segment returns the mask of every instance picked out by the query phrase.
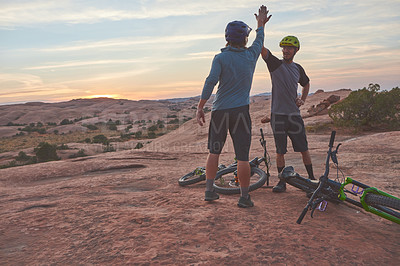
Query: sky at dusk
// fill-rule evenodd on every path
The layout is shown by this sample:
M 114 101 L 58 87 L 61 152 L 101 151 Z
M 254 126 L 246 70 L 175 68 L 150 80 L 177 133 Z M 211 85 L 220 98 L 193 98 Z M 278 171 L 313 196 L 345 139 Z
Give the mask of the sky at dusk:
M 254 14 L 262 3 L 267 6 L 272 16 L 265 29 L 265 45 L 275 55 L 281 58 L 280 40 L 287 35 L 295 35 L 300 39 L 301 48 L 294 60 L 303 66 L 310 78 L 311 92 L 321 89 L 328 91 L 344 88 L 359 89 L 374 83 L 380 83 L 382 90 L 400 86 L 400 0 L 375 0 L 307 0 L 303 1 L 291 0 L 268 1 L 204 0 L 200 1 L 182 0 L 13 0 L 0 0 L 0 104 L 36 101 L 53 102 L 102 96 L 135 100 L 146 99 L 160 99 L 195 96 L 200 95 L 205 79 L 209 73 L 212 59 L 225 46 L 224 31 L 227 23 L 234 20 L 242 20 L 253 28 L 249 38 L 249 45 L 254 40 L 256 25 Z M 260 57 L 253 80 L 252 95 L 271 91 L 271 80 L 264 61 Z

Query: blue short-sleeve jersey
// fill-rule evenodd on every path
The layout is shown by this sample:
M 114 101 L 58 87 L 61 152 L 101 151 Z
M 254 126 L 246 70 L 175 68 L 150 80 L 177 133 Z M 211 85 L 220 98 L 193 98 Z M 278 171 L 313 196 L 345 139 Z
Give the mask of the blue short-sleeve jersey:
M 255 67 L 263 46 L 264 36 L 264 27 L 257 28 L 257 35 L 252 45 L 248 48 L 237 48 L 229 46 L 221 49 L 221 53 L 214 57 L 209 75 L 206 79 L 201 96 L 201 99 L 209 99 L 216 84 L 219 82 L 218 89 L 213 104 L 212 110 L 220 110 L 234 108 L 250 104 L 249 97 Z

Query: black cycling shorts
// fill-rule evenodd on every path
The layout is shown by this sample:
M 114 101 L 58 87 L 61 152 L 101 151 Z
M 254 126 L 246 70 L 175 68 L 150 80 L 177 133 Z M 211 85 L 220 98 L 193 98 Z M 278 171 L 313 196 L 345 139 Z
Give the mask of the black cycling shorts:
M 249 112 L 249 105 L 248 105 L 235 108 L 212 111 L 209 129 L 208 142 L 208 148 L 211 154 L 220 154 L 222 150 L 226 140 L 228 129 L 233 142 L 236 158 L 237 160 L 244 161 L 249 161 L 249 153 L 251 142 L 251 120 Z
M 305 131 L 304 122 L 300 115 L 285 115 L 271 114 L 271 125 L 273 132 L 275 141 L 276 151 L 277 154 L 285 154 L 287 151 L 287 137 L 291 138 L 292 145 L 295 152 L 304 152 L 308 150 L 308 144 Z

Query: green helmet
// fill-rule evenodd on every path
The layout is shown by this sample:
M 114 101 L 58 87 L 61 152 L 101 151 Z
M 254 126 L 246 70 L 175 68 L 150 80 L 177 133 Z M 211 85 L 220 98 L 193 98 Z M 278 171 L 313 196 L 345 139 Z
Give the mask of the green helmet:
M 280 43 L 280 47 L 287 46 L 293 46 L 298 48 L 299 50 L 300 48 L 300 43 L 297 37 L 293 36 L 287 36 L 283 38 Z

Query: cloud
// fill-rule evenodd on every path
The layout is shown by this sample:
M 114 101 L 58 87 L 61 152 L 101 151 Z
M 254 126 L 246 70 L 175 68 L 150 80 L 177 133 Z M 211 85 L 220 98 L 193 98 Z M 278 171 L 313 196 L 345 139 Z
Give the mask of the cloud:
M 213 1 L 209 0 L 199 1 L 182 1 L 178 0 L 164 1 L 127 1 L 112 1 L 112 8 L 109 2 L 97 1 L 93 0 L 89 1 L 68 1 L 64 0 L 50 1 L 35 1 L 29 0 L 27 1 L 1 3 L 0 14 L 0 28 L 5 28 L 21 26 L 31 26 L 36 24 L 51 23 L 67 23 L 71 24 L 84 23 L 95 23 L 103 21 L 115 21 L 137 19 L 156 19 L 174 16 L 190 16 L 203 15 L 209 13 L 221 12 L 241 8 L 245 8 L 253 3 L 256 7 L 259 1 L 245 1 L 233 0 Z
M 128 64 L 145 62 L 145 59 L 137 60 L 139 59 L 121 59 L 119 60 L 105 60 L 83 61 L 73 61 L 58 63 L 54 63 L 50 65 L 39 66 L 29 67 L 23 68 L 26 70 L 41 70 L 47 69 L 68 68 L 73 68 L 85 66 L 104 65 L 124 64 Z
M 78 51 L 92 49 L 99 49 L 123 47 L 127 47 L 132 48 L 132 46 L 142 45 L 144 46 L 152 44 L 159 44 L 182 43 L 221 38 L 221 34 L 194 34 L 190 35 L 180 35 L 170 36 L 152 37 L 130 38 L 119 38 L 93 42 L 87 41 L 81 41 L 62 46 L 40 49 L 36 51 L 47 52 L 55 52 Z
M 129 78 L 151 72 L 155 71 L 159 68 L 153 67 L 149 67 L 151 68 L 143 68 L 135 70 L 122 72 L 106 73 L 99 75 L 95 75 L 91 77 L 84 79 L 76 79 L 62 82 L 59 84 L 81 84 L 79 85 L 85 84 L 102 81 L 107 81 L 117 79 Z

